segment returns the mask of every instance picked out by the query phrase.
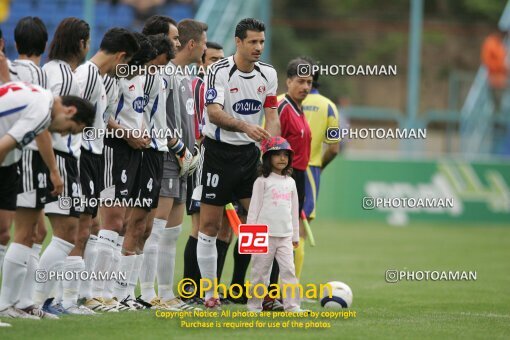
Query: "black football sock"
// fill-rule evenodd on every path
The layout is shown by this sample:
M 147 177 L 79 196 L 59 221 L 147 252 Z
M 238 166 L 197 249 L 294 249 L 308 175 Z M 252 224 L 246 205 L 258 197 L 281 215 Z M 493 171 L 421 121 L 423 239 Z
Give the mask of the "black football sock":
M 274 286 L 271 287 L 272 284 L 278 285 L 279 271 L 279 267 L 278 262 L 274 259 L 271 273 L 270 278 L 270 287 L 268 291 L 270 292 L 275 290 L 278 289 Z
M 229 247 L 229 243 L 218 239 L 216 241 L 217 255 L 218 253 L 217 262 L 217 271 L 218 283 L 221 282 L 221 277 L 225 262 L 226 258 L 226 255 Z

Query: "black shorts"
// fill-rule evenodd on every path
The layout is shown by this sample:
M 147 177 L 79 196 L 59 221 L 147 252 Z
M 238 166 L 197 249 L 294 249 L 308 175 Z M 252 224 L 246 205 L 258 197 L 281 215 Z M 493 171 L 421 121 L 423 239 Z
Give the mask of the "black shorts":
M 27 149 L 22 150 L 22 157 L 18 163 L 20 178 L 17 191 L 17 195 L 16 206 L 19 208 L 24 208 L 43 209 L 47 203 L 53 202 L 59 199 L 55 196 L 51 196 L 51 191 L 53 191 L 53 185 L 50 179 L 49 169 L 47 167 L 38 151 Z
M 186 207 L 187 216 L 192 214 L 200 212 L 200 204 L 201 192 L 202 188 L 200 187 L 201 183 L 201 179 L 203 166 L 203 146 L 201 146 L 201 156 L 199 162 L 195 171 L 192 175 L 187 177 Z
M 59 195 L 58 200 L 47 203 L 44 208 L 45 214 L 54 214 L 74 217 L 78 218 L 83 209 L 82 209 L 81 205 L 75 205 L 72 200 L 81 198 L 81 188 L 79 176 L 78 161 L 75 157 L 67 153 L 56 150 L 54 150 L 58 169 L 60 175 L 63 180 L 64 186 L 63 193 Z
M 16 198 L 18 187 L 19 174 L 18 173 L 18 167 L 16 163 L 4 167 L 0 167 L 0 210 L 16 211 Z
M 152 148 L 143 149 L 141 172 L 140 179 L 141 177 L 140 186 L 139 197 L 142 202 L 145 200 L 150 200 L 150 206 L 143 205 L 143 208 L 149 211 L 158 207 L 159 196 L 161 188 L 161 183 L 163 175 L 163 167 L 164 151 L 158 151 Z
M 142 161 L 142 151 L 131 148 L 125 140 L 117 138 L 104 138 L 103 161 L 103 180 L 104 186 L 100 195 L 102 199 L 137 199 L 140 187 L 140 177 Z
M 303 210 L 305 195 L 305 181 L 306 171 L 299 170 L 295 169 L 293 169 L 293 171 L 292 176 L 295 181 L 297 190 L 298 198 L 299 214 L 301 214 L 302 208 Z
M 218 206 L 223 206 L 232 201 L 234 196 L 238 199 L 251 198 L 254 183 L 257 177 L 257 171 L 260 160 L 260 150 L 255 144 L 251 144 L 238 146 L 216 141 L 206 137 L 204 141 L 204 160 L 201 179 L 201 183 L 203 186 L 201 202 L 207 204 Z
M 93 199 L 97 200 L 100 196 L 100 193 L 103 189 L 103 178 L 102 155 L 95 154 L 83 148 L 82 149 L 79 163 L 80 171 L 80 180 L 83 197 L 87 200 Z M 90 205 L 86 204 L 83 209 L 84 214 L 92 215 L 93 218 L 97 216 L 98 210 L 98 206 L 95 204 Z

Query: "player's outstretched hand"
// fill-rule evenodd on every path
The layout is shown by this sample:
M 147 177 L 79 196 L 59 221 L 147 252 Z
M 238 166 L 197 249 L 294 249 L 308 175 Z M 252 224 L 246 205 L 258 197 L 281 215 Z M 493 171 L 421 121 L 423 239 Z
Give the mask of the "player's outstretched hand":
M 54 171 L 50 172 L 50 179 L 53 185 L 54 190 L 51 193 L 52 196 L 56 196 L 62 193 L 63 191 L 64 183 L 63 185 L 63 180 L 60 176 L 58 172 L 59 171 Z
M 261 127 L 257 125 L 251 124 L 246 124 L 244 130 L 243 130 L 249 137 L 258 142 L 264 139 L 272 137 L 268 131 Z

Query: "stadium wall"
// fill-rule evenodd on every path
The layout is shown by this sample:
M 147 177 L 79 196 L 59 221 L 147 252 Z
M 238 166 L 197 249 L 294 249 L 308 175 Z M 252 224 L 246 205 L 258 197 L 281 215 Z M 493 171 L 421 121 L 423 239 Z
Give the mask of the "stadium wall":
M 510 227 L 510 161 L 498 161 L 470 162 L 447 159 L 427 160 L 392 160 L 362 159 L 341 157 L 330 164 L 321 177 L 320 190 L 317 213 L 319 218 L 355 220 L 375 220 L 384 221 L 394 225 L 404 225 L 409 221 L 431 221 L 488 222 L 504 223 Z M 406 200 L 408 208 L 384 206 L 374 207 L 363 207 L 365 197 L 383 200 L 387 203 L 393 198 L 401 199 L 399 204 Z M 439 199 L 450 199 L 453 203 L 453 207 L 424 208 L 419 203 L 424 201 L 409 201 L 408 198 L 421 199 L 435 199 L 435 203 L 440 203 Z

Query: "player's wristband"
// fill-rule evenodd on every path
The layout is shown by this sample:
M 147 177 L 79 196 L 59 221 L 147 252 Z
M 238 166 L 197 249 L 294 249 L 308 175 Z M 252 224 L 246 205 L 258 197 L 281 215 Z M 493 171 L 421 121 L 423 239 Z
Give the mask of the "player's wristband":
M 177 141 L 174 145 L 170 147 L 173 152 L 177 155 L 181 157 L 183 157 L 186 149 L 184 144 L 181 140 L 177 140 Z

